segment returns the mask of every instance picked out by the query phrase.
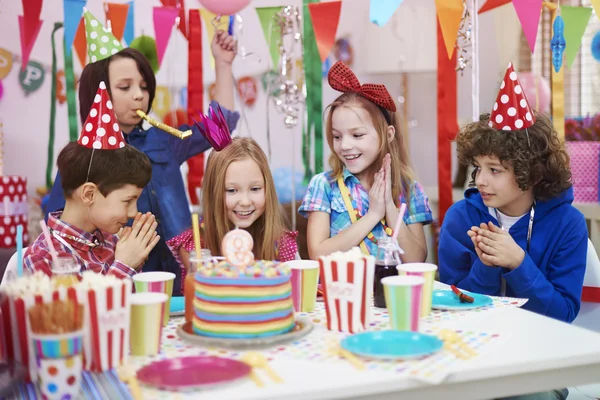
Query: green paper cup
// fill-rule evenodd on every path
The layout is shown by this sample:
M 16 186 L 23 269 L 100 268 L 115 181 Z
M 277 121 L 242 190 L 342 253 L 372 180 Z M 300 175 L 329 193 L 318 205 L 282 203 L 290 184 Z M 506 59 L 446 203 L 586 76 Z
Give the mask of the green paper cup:
M 286 262 L 291 268 L 291 280 L 293 305 L 296 312 L 310 312 L 314 311 L 316 300 L 319 272 L 319 265 L 318 261 L 308 260 L 296 260 Z
M 151 356 L 159 353 L 161 340 L 163 315 L 169 314 L 166 306 L 169 296 L 163 293 L 144 292 L 142 293 L 134 293 L 131 297 L 130 343 L 131 355 L 136 356 Z
M 173 283 L 176 276 L 172 273 L 168 272 L 157 271 L 155 272 L 147 272 L 134 275 L 133 278 L 136 293 L 154 292 L 155 293 L 165 293 L 168 297 L 166 307 L 167 312 L 164 313 L 163 322 L 163 326 L 167 326 L 170 315 L 169 311 L 173 288 Z
M 419 332 L 419 330 L 422 290 L 425 283 L 425 278 L 418 276 L 397 275 L 399 276 L 390 276 L 382 279 L 381 282 L 383 284 L 386 303 L 390 321 L 390 327 L 394 330 Z
M 426 263 L 407 263 L 396 266 L 400 276 L 401 275 L 418 276 L 425 278 L 425 283 L 423 287 L 423 291 L 421 303 L 421 317 L 426 317 L 431 313 L 432 305 L 432 299 L 435 276 L 437 269 L 437 265 Z

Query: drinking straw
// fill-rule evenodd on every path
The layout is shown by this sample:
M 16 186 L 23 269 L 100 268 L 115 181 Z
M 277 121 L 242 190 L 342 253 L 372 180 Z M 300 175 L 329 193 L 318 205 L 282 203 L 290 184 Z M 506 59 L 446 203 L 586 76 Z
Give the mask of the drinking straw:
M 406 211 L 406 204 L 402 203 L 400 207 L 399 213 L 395 226 L 392 237 L 393 241 L 396 242 L 397 240 L 398 233 L 400 229 L 401 224 L 403 220 L 403 217 Z
M 52 242 L 50 233 L 46 224 L 43 219 L 40 222 L 40 226 L 41 226 L 44 237 L 46 241 L 53 260 L 56 263 L 58 263 L 58 255 L 54 246 Z
M 199 218 L 197 213 L 193 213 L 192 216 L 192 224 L 194 241 L 196 253 L 197 258 L 200 259 L 201 255 L 201 242 L 200 235 L 199 222 Z

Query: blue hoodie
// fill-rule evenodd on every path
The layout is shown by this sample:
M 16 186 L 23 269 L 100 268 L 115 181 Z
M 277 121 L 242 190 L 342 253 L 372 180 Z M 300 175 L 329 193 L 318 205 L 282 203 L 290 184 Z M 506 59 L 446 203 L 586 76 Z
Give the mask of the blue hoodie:
M 501 275 L 506 279 L 506 296 L 530 299 L 522 308 L 567 322 L 573 321 L 579 312 L 581 295 L 586 264 L 588 239 L 586 222 L 582 214 L 571 205 L 574 199 L 572 187 L 548 201 L 537 201 L 531 235 L 530 249 L 520 266 L 512 271 L 506 268 L 490 267 L 483 264 L 476 254 L 473 243 L 467 233 L 470 228 L 490 221 L 499 226 L 496 219 L 485 205 L 477 189 L 472 188 L 465 191 L 465 199 L 456 203 L 447 211 L 440 234 L 438 259 L 440 280 L 447 284 L 453 284 L 465 290 L 488 295 L 500 295 L 501 287 Z M 529 212 L 510 228 L 509 232 L 517 244 L 526 251 Z

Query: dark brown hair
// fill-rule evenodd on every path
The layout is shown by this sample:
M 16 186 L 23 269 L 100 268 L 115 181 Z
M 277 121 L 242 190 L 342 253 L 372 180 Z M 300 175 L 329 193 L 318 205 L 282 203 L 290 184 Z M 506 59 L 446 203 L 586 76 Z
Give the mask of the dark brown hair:
M 128 184 L 134 185 L 139 188 L 144 188 L 150 180 L 152 171 L 151 163 L 146 155 L 130 145 L 125 145 L 122 149 L 112 150 L 93 150 L 82 146 L 75 142 L 71 142 L 63 148 L 58 156 L 57 163 L 65 198 L 69 198 L 77 188 L 87 182 L 95 183 L 102 195 L 106 196 L 115 190 L 119 189 Z
M 136 62 L 138 70 L 145 81 L 149 95 L 148 109 L 145 113 L 149 113 L 155 96 L 156 86 L 156 79 L 150 64 L 145 56 L 137 50 L 132 48 L 126 48 L 111 56 L 93 63 L 89 63 L 83 70 L 80 78 L 79 87 L 80 119 L 83 124 L 86 119 L 93 104 L 93 100 L 96 94 L 101 81 L 105 82 L 110 95 L 112 97 L 109 78 L 109 66 L 111 61 L 121 58 L 127 58 L 132 59 Z
M 490 114 L 481 114 L 480 121 L 470 123 L 461 128 L 456 140 L 459 161 L 465 165 L 472 165 L 477 156 L 496 156 L 505 167 L 510 168 L 514 171 L 516 181 L 520 189 L 524 191 L 532 187 L 535 199 L 546 200 L 561 193 L 572 185 L 569 156 L 565 149 L 564 144 L 559 138 L 548 116 L 536 113 L 536 122 L 526 130 L 510 131 L 498 130 L 489 126 Z M 470 184 L 474 185 L 476 171 L 474 170 Z

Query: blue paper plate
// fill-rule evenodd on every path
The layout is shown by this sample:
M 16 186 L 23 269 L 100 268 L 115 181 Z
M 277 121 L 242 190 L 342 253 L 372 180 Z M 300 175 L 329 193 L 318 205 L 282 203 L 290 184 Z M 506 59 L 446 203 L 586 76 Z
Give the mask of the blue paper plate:
M 457 295 L 450 290 L 433 290 L 432 307 L 433 309 L 446 310 L 468 310 L 491 305 L 493 302 L 492 298 L 486 295 L 472 293 L 467 291 L 461 290 L 464 294 L 474 298 L 474 303 L 462 303 Z
M 171 316 L 175 316 L 184 315 L 185 311 L 185 301 L 183 296 L 175 296 L 171 298 L 170 307 L 170 314 Z
M 381 331 L 369 331 L 356 334 L 347 337 L 341 340 L 341 347 L 350 352 L 361 357 L 381 359 L 411 359 L 426 356 L 434 353 L 443 348 L 443 342 L 437 337 L 416 332 L 389 330 Z

